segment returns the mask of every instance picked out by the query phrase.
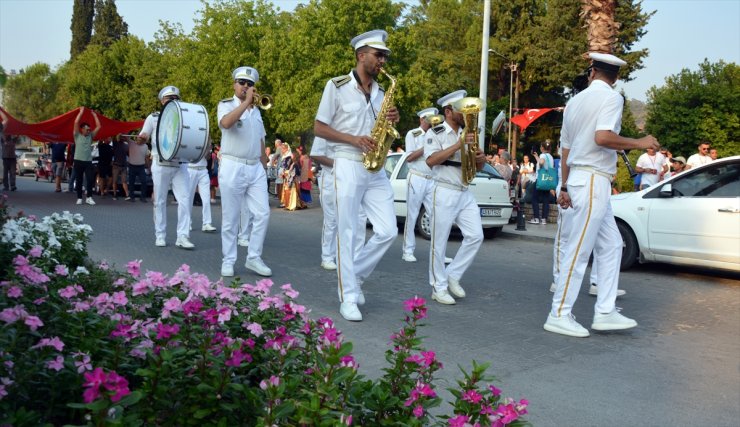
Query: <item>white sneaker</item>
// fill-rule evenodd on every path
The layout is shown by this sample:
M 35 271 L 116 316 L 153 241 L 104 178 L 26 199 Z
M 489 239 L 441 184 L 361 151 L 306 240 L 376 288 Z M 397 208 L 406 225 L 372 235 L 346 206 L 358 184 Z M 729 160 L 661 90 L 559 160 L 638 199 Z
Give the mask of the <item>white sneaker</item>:
M 234 270 L 233 265 L 222 265 L 221 270 L 221 276 L 224 277 L 233 277 L 234 275 Z
M 155 246 L 160 247 L 164 247 L 166 246 L 166 242 L 164 238 L 158 237 L 155 241 Z
M 205 232 L 214 232 L 218 229 L 210 224 L 204 224 L 202 227 L 202 231 Z
M 587 337 L 590 335 L 588 330 L 578 323 L 573 315 L 571 314 L 565 316 L 555 317 L 550 313 L 543 328 L 547 331 L 574 337 Z
M 216 199 L 212 199 L 214 198 L 210 199 L 210 201 L 212 204 L 216 203 Z
M 589 291 L 589 295 L 596 296 L 597 296 L 598 292 L 598 288 L 597 285 L 592 283 L 590 286 Z M 626 291 L 622 290 L 623 289 L 618 289 L 617 292 L 617 297 L 622 296 L 626 294 Z
M 93 197 L 87 197 L 86 200 L 86 204 L 90 205 L 94 205 L 96 204 L 92 198 Z
M 611 313 L 605 314 L 599 313 L 595 313 L 593 322 L 591 326 L 592 329 L 601 331 L 618 330 L 629 329 L 637 326 L 637 322 L 634 320 L 622 315 L 615 308 Z
M 444 258 L 444 263 L 446 264 L 450 264 L 453 260 L 453 258 L 447 257 Z
M 550 292 L 553 293 L 556 291 L 557 287 L 556 283 L 554 282 L 552 282 L 549 289 Z
M 365 304 L 365 297 L 363 292 L 361 290 L 358 297 L 357 305 L 361 306 Z
M 83 200 L 81 199 L 77 199 L 76 204 L 77 205 L 81 205 L 83 202 Z
M 238 239 L 238 246 L 244 247 L 248 247 L 249 245 L 249 240 L 245 239 Z
M 533 224 L 539 224 L 539 219 L 535 218 L 534 218 L 530 220 L 529 219 L 528 223 Z
M 321 267 L 326 270 L 336 270 L 337 268 L 337 266 L 335 262 L 331 261 L 322 261 L 321 263 Z
M 412 254 L 410 253 L 404 253 L 402 256 L 402 260 L 406 261 L 407 262 L 417 262 L 417 258 Z
M 464 290 L 460 285 L 459 280 L 456 279 L 448 275 L 448 290 L 454 297 L 459 298 L 463 298 L 467 295 Z
M 451 296 L 447 290 L 438 291 L 433 290 L 432 299 L 442 304 L 449 305 L 453 305 L 457 303 L 452 296 Z
M 547 223 L 545 218 L 543 218 L 540 220 L 540 224 L 542 225 L 546 225 Z
M 184 236 L 179 236 L 181 237 L 178 237 L 176 242 L 176 246 L 185 249 L 192 249 L 196 246 L 195 245 L 189 241 L 188 237 Z
M 344 302 L 340 304 L 340 313 L 343 318 L 349 321 L 362 321 L 362 315 L 356 303 Z
M 271 269 L 265 265 L 261 258 L 257 258 L 252 260 L 247 259 L 245 265 L 246 268 L 262 276 L 268 277 L 272 275 Z

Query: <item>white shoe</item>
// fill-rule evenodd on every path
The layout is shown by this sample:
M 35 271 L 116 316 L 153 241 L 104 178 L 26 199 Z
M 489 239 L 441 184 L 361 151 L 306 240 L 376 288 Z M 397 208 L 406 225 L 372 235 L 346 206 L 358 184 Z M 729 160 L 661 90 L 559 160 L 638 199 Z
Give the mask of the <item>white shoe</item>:
M 637 322 L 634 320 L 622 315 L 615 308 L 612 312 L 607 314 L 595 313 L 593 322 L 591 326 L 592 329 L 601 331 L 618 330 L 629 329 L 637 326 Z
M 210 224 L 204 224 L 202 227 L 202 231 L 205 232 L 214 232 L 218 229 Z
M 238 246 L 244 247 L 248 247 L 249 245 L 249 240 L 245 239 L 238 239 Z
M 569 314 L 565 316 L 556 317 L 549 314 L 543 329 L 547 331 L 574 337 L 587 337 L 590 335 L 588 330 L 578 323 L 573 315 Z
M 450 264 L 453 260 L 453 258 L 447 257 L 444 258 L 444 263 L 446 264 Z
M 92 198 L 93 197 L 87 197 L 86 200 L 86 204 L 90 205 L 94 205 L 96 204 Z
M 212 199 L 214 198 L 210 199 L 210 201 L 212 204 L 216 203 L 216 199 Z
M 336 270 L 337 268 L 337 266 L 335 262 L 331 261 L 322 261 L 321 263 L 321 267 L 326 270 Z
M 556 291 L 557 287 L 556 283 L 554 282 L 552 282 L 549 289 L 550 292 L 553 293 Z
M 464 290 L 460 285 L 459 280 L 452 277 L 448 276 L 448 290 L 454 297 L 459 298 L 463 298 L 467 295 Z
M 528 223 L 533 224 L 540 224 L 539 219 L 535 218 L 534 218 L 530 220 L 529 219 Z
M 247 259 L 245 265 L 246 268 L 262 276 L 268 277 L 272 275 L 272 272 L 270 268 L 266 266 L 264 262 L 259 258 L 255 258 L 257 259 L 251 260 Z
M 189 241 L 188 237 L 184 236 L 179 236 L 181 237 L 178 237 L 176 242 L 176 246 L 185 249 L 192 249 L 196 246 L 195 245 Z
M 546 225 L 547 223 L 545 218 L 543 218 L 540 220 L 540 224 L 542 225 Z
M 361 306 L 365 304 L 365 297 L 363 292 L 361 290 L 358 297 L 357 305 Z
M 407 262 L 417 262 L 417 258 L 412 254 L 410 253 L 404 253 L 402 256 L 402 260 L 406 261 Z
M 164 238 L 158 237 L 155 241 L 155 246 L 160 247 L 164 247 L 166 246 L 166 242 Z
M 442 304 L 449 305 L 453 305 L 457 303 L 452 296 L 451 296 L 447 290 L 438 291 L 434 290 L 432 294 L 432 299 Z
M 590 286 L 589 291 L 589 295 L 596 296 L 597 296 L 598 292 L 598 288 L 597 285 L 592 283 Z M 618 289 L 617 292 L 617 297 L 622 296 L 626 294 L 626 291 L 622 290 L 623 289 Z
M 82 199 L 77 199 L 76 205 L 80 205 L 84 202 L 83 201 Z
M 340 313 L 343 318 L 349 321 L 362 321 L 362 315 L 356 303 L 344 302 L 340 304 Z
M 224 277 L 233 277 L 234 275 L 234 270 L 233 265 L 222 265 L 221 270 L 221 276 Z

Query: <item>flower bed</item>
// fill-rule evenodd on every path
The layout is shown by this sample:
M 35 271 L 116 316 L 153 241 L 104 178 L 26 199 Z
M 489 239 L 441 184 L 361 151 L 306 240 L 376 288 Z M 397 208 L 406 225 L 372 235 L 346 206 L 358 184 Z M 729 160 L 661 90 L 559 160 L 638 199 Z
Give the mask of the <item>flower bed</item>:
M 433 352 L 424 349 L 416 331 L 426 316 L 425 300 L 415 297 L 404 303 L 405 316 L 402 328 L 392 336 L 383 377 L 371 381 L 360 375 L 351 347 L 329 318 L 311 319 L 304 307 L 296 303 L 297 292 L 288 284 L 276 288 L 269 279 L 252 284 L 213 282 L 184 265 L 172 275 L 142 270 L 140 260 L 129 262 L 122 273 L 102 262 L 95 265 L 83 258 L 91 230 L 79 217 L 66 213 L 35 221 L 30 218 L 3 218 L 0 249 L 10 257 L 0 285 L 0 425 L 76 424 L 99 425 L 449 425 L 526 425 L 527 401 L 501 398 L 501 392 L 484 377 L 486 365 L 475 364 L 451 392 L 455 398 L 452 415 L 434 416 L 428 411 L 441 403 L 434 382 L 436 372 L 443 367 Z

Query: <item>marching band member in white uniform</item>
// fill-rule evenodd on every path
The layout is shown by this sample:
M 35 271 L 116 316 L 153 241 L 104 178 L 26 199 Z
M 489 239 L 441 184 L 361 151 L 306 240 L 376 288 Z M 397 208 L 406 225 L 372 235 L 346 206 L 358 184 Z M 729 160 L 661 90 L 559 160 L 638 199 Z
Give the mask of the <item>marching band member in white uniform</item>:
M 190 184 L 187 163 L 172 162 L 164 161 L 160 158 L 156 141 L 157 123 L 159 119 L 159 111 L 148 115 L 137 140 L 144 143 L 151 138 L 152 142 L 152 164 L 151 168 L 154 190 L 154 209 L 155 245 L 161 247 L 166 246 L 166 204 L 168 192 L 171 184 L 173 193 L 178 203 L 177 239 L 176 246 L 185 249 L 193 249 L 194 245 L 189 240 L 190 217 L 192 201 L 190 194 Z M 180 90 L 174 86 L 166 86 L 159 92 L 158 97 L 162 105 L 166 104 L 170 99 L 180 99 Z
M 462 299 L 466 294 L 460 283 L 462 276 L 472 263 L 483 240 L 483 234 L 479 208 L 473 195 L 468 189 L 468 185 L 462 181 L 461 157 L 459 140 L 465 123 L 462 114 L 453 110 L 451 104 L 467 96 L 466 90 L 459 90 L 440 98 L 437 102 L 443 109 L 445 122 L 427 131 L 425 138 L 424 153 L 427 165 L 431 167 L 433 177 L 435 184 L 432 196 L 432 241 L 430 252 L 429 279 L 433 288 L 432 299 L 442 304 L 456 304 L 452 295 Z M 457 225 L 463 234 L 463 241 L 451 263 L 445 268 L 445 255 L 447 243 L 453 223 Z M 478 169 L 483 168 L 485 157 L 482 151 L 478 149 L 476 155 L 476 165 Z M 476 129 L 469 129 L 467 135 L 467 143 L 472 143 Z
M 190 198 L 192 201 L 197 187 L 202 203 L 202 232 L 213 232 L 217 230 L 212 224 L 211 206 L 210 197 L 210 179 L 208 173 L 206 156 L 195 162 L 191 162 L 188 166 L 190 188 L 189 192 Z M 211 152 L 211 142 L 209 140 L 206 152 L 209 156 Z
M 431 126 L 424 118 L 438 114 L 438 110 L 434 108 L 427 108 L 418 112 L 420 127 L 410 130 L 407 134 L 405 140 L 405 150 L 410 153 L 406 160 L 409 166 L 409 173 L 407 177 L 407 195 L 406 202 L 407 212 L 404 230 L 404 237 L 402 259 L 408 262 L 418 261 L 414 255 L 415 245 L 415 235 L 414 231 L 422 202 L 428 214 L 431 215 L 431 196 L 434 183 L 431 178 L 432 173 L 424 158 L 424 142 L 425 134 Z
M 265 167 L 267 161 L 264 147 L 265 129 L 259 109 L 253 104 L 255 91 L 254 84 L 258 82 L 259 75 L 256 69 L 242 66 L 232 72 L 234 96 L 219 102 L 217 114 L 218 124 L 222 132 L 221 151 L 221 161 L 219 169 L 219 182 L 222 204 L 222 251 L 223 257 L 221 271 L 223 277 L 234 276 L 234 266 L 237 256 L 237 237 L 242 206 L 245 201 L 254 217 L 245 267 L 262 276 L 271 276 L 272 270 L 266 266 L 261 257 L 270 215 Z
M 320 201 L 323 213 L 323 222 L 321 244 L 321 267 L 327 270 L 337 270 L 336 260 L 337 248 L 336 242 L 337 228 L 333 170 L 334 164 L 333 154 L 329 150 L 325 139 L 316 136 L 311 148 L 310 156 L 312 160 L 321 165 L 321 169 L 319 179 L 320 197 Z
M 364 301 L 360 283 L 369 276 L 397 235 L 397 227 L 393 204 L 393 192 L 386 174 L 382 171 L 373 174 L 363 167 L 362 154 L 373 150 L 377 143 L 370 136 L 383 100 L 385 93 L 375 80 L 382 66 L 386 63 L 390 51 L 385 44 L 387 33 L 381 30 L 374 30 L 355 37 L 350 43 L 354 48 L 357 65 L 350 73 L 330 80 L 326 84 L 315 120 L 314 132 L 316 136 L 326 139 L 330 148 L 334 153 L 334 171 L 336 208 L 338 231 L 337 239 L 338 289 L 340 301 L 340 314 L 346 319 L 352 321 L 362 321 L 362 315 L 358 308 Z M 360 232 L 364 237 L 365 229 L 360 227 L 357 219 L 362 207 L 365 211 L 373 227 L 374 234 L 357 253 L 354 243 Z M 398 122 L 398 110 L 394 107 L 389 109 L 386 119 L 392 122 Z
M 546 331 L 577 337 L 589 337 L 589 331 L 579 324 L 570 312 L 577 298 L 589 256 L 593 250 L 598 267 L 598 292 L 592 330 L 620 330 L 637 326 L 637 322 L 620 314 L 615 307 L 622 243 L 610 205 L 611 183 L 616 173 L 617 150 L 659 148 L 657 140 L 651 135 L 638 139 L 619 137 L 624 98 L 611 87 L 616 82 L 619 70 L 626 62 L 610 54 L 590 53 L 592 64 L 589 76 L 589 87 L 572 98 L 565 108 L 561 139 L 562 157 L 561 161 L 562 179 L 558 202 L 562 210 L 563 232 L 567 234 L 551 309 L 544 327 Z

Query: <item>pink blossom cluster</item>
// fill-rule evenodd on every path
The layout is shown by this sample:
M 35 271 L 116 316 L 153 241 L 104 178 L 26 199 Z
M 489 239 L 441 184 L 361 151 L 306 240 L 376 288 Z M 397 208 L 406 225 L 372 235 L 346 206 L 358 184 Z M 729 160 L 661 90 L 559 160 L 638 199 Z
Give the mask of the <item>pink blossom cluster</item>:
M 21 255 L 18 255 L 12 260 L 15 267 L 15 273 L 26 280 L 29 284 L 41 284 L 49 282 L 50 278 L 45 274 L 44 274 L 40 268 L 29 263 L 29 259 Z
M 113 370 L 106 374 L 103 369 L 98 367 L 90 372 L 85 372 L 83 386 L 85 390 L 83 394 L 84 403 L 90 403 L 98 399 L 101 395 L 101 387 L 109 392 L 110 400 L 115 403 L 130 393 L 128 386 L 128 381 Z

